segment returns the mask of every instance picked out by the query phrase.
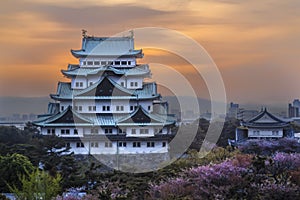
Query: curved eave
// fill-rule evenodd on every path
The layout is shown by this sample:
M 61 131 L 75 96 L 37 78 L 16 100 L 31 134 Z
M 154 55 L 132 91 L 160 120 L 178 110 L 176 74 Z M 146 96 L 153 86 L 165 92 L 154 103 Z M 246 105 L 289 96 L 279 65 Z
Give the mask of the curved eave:
M 98 68 L 94 69 L 89 72 L 84 72 L 76 71 L 74 70 L 79 70 L 81 69 L 67 70 L 61 70 L 62 73 L 66 76 L 72 77 L 77 76 L 81 76 L 96 75 L 100 73 L 106 72 L 107 71 L 112 72 L 116 75 L 123 75 L 126 73 L 119 70 L 116 70 L 109 67 L 106 68 Z
M 50 98 L 54 100 L 71 100 L 74 98 L 70 97 L 66 97 L 60 96 L 56 94 L 50 94 Z
M 152 141 L 161 140 L 167 140 L 169 141 L 175 137 L 175 134 L 164 134 L 156 135 L 148 137 L 132 137 L 124 135 L 90 135 L 86 134 L 82 137 L 63 137 L 63 140 L 68 141 L 88 141 L 93 140 L 108 141 L 106 140 L 115 141 L 123 141 L 121 140 L 128 141 L 145 141 L 154 140 Z
M 102 70 L 100 70 L 96 72 L 86 73 L 87 74 L 79 73 L 75 73 L 71 71 L 65 70 L 61 70 L 62 74 L 67 77 L 75 77 L 80 76 L 85 77 L 90 75 L 93 76 L 91 75 L 96 75 L 102 72 L 100 71 Z M 118 72 L 113 70 L 103 70 L 103 72 L 106 71 L 110 71 L 114 73 L 116 75 L 122 75 L 120 76 L 124 75 L 125 77 L 128 76 L 143 76 L 147 77 L 151 75 L 150 71 L 141 72 L 135 73 Z
M 141 127 L 146 126 L 168 126 L 175 125 L 175 122 L 168 122 L 164 123 L 118 123 L 115 125 L 120 126 L 143 126 Z
M 144 54 L 142 53 L 142 49 L 138 50 L 135 50 L 131 52 L 127 52 L 119 55 L 112 55 L 94 54 L 90 52 L 84 52 L 86 51 L 82 49 L 80 50 L 72 50 L 71 48 L 71 52 L 73 56 L 77 58 L 94 57 L 125 57 L 131 57 L 133 56 L 137 58 L 142 58 Z
M 250 128 L 258 128 L 265 129 L 280 128 L 284 128 L 290 126 L 290 124 L 277 124 L 279 125 L 273 124 L 243 124 L 245 127 Z
M 94 126 L 94 124 L 82 123 L 72 123 L 68 124 L 64 123 L 60 123 L 54 124 L 56 123 L 51 124 L 45 123 L 34 123 L 34 125 L 41 127 L 84 127 L 82 126 L 90 127 Z
M 142 97 L 134 96 L 75 96 L 72 98 L 70 99 L 85 100 L 89 99 L 94 100 L 108 100 L 112 99 L 116 100 L 118 99 L 122 100 L 127 99 L 132 100 L 136 99 L 137 100 L 143 99 L 142 100 L 154 99 L 159 97 L 159 95 L 155 95 L 155 96 Z M 58 97 L 57 99 L 63 100 L 62 99 L 68 100 L 69 99 L 63 98 Z

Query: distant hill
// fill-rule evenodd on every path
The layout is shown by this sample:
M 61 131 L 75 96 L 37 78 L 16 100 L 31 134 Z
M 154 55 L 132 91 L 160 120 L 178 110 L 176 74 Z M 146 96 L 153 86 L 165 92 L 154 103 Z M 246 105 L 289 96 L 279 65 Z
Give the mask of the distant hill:
M 173 109 L 180 109 L 179 104 L 180 106 L 178 99 L 180 99 L 182 104 L 183 110 L 193 110 L 194 106 L 196 106 L 196 105 L 192 103 L 196 103 L 196 101 L 193 97 L 183 96 L 178 97 L 172 96 L 167 96 L 163 97 L 163 99 L 169 102 L 170 111 Z M 210 100 L 205 99 L 201 98 L 197 98 L 198 102 L 200 111 L 200 113 L 210 112 L 211 107 L 210 109 L 211 104 Z
M 0 116 L 9 116 L 13 114 L 31 114 L 29 113 L 38 114 L 45 113 L 47 109 L 48 102 L 50 101 L 50 97 L 0 97 Z

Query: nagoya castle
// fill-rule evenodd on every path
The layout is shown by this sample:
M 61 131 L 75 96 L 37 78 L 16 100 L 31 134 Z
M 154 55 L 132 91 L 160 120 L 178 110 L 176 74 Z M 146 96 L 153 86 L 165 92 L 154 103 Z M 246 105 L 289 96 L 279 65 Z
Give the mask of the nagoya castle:
M 59 82 L 57 88 L 56 94 L 49 95 L 53 101 L 48 104 L 48 113 L 40 116 L 38 120 L 33 123 L 41 128 L 41 134 L 46 135 L 56 135 L 60 137 L 65 141 L 66 147 L 69 147 L 71 152 L 87 155 L 92 154 L 107 155 L 116 154 L 120 155 L 139 154 L 157 154 L 168 153 L 169 149 L 169 144 L 175 133 L 172 131 L 176 122 L 174 116 L 168 114 L 168 103 L 162 99 L 161 95 L 157 91 L 157 86 L 155 82 L 146 81 L 145 79 L 151 80 L 151 72 L 147 64 L 138 64 L 137 60 L 144 57 L 141 49 L 134 49 L 134 37 L 132 31 L 130 36 L 116 37 L 96 37 L 87 35 L 83 30 L 82 47 L 78 50 L 71 50 L 72 55 L 79 60 L 79 64 L 69 64 L 66 70 L 61 70 L 62 74 L 71 81 L 67 82 Z

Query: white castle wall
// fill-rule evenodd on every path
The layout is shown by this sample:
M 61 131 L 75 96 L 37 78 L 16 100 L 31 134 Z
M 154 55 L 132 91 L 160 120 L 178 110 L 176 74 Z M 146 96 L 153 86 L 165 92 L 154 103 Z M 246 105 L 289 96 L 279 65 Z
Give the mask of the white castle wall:
M 277 129 L 249 129 L 248 132 L 248 137 L 271 137 L 278 138 L 283 137 L 283 130 L 282 128 L 280 129 L 281 128 Z

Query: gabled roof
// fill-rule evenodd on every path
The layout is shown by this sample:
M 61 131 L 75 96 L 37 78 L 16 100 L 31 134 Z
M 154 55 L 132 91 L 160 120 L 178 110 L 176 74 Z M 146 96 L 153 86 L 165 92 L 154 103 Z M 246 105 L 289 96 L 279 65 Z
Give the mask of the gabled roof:
M 150 113 L 145 110 L 142 106 L 138 106 L 136 110 L 128 116 L 121 118 L 118 120 L 117 121 L 117 125 L 121 126 L 124 125 L 168 125 L 175 124 L 175 120 L 170 120 L 167 115 L 161 116 L 153 114 Z
M 59 126 L 66 126 L 71 125 L 69 126 L 84 125 L 92 125 L 94 122 L 83 116 L 75 111 L 69 106 L 68 108 L 61 112 L 51 116 L 45 119 L 39 120 L 34 122 L 35 125 L 42 126 L 48 126 L 52 125 Z
M 61 70 L 61 71 L 64 75 L 69 77 L 76 76 L 80 76 L 97 75 L 101 73 L 107 72 L 111 72 L 116 75 L 133 76 L 138 76 L 150 74 L 150 72 L 149 68 L 140 66 L 139 68 L 139 66 L 132 68 L 120 68 L 118 69 L 114 67 L 110 66 L 102 66 L 95 68 L 79 67 L 79 64 L 78 67 L 72 68 L 68 68 L 68 70 Z
M 97 83 L 93 84 L 92 86 L 85 89 L 77 93 L 76 96 L 95 96 L 93 97 L 102 96 L 134 96 L 133 91 L 127 89 L 121 86 L 107 76 L 102 77 Z
M 266 107 L 264 110 L 263 110 L 257 115 L 247 121 L 242 123 L 244 126 L 253 127 L 278 127 L 287 126 L 289 125 L 289 121 L 284 120 L 274 115 L 267 111 Z
M 90 56 L 110 56 L 114 57 L 125 56 L 130 56 L 141 57 L 143 56 L 141 48 L 140 50 L 135 50 L 134 47 L 134 41 L 133 37 L 93 37 L 89 36 L 87 37 L 83 37 L 82 42 L 82 48 L 79 50 L 71 50 L 72 55 L 76 57 L 76 58 Z
M 105 78 L 112 82 L 107 84 L 109 85 L 114 85 L 113 91 L 113 95 L 106 96 L 100 95 L 102 96 L 97 96 L 95 95 L 98 87 L 99 91 L 101 87 L 99 85 L 104 79 L 104 77 L 96 83 L 83 90 L 79 91 L 72 90 L 70 82 L 66 83 L 67 82 L 59 82 L 58 84 L 57 93 L 55 94 L 50 94 L 50 97 L 55 100 L 62 100 L 85 99 L 108 99 L 106 100 L 115 99 L 153 99 L 161 97 L 159 96 L 161 95 L 157 93 L 157 88 L 155 83 L 146 83 L 144 84 L 142 89 L 130 90 L 123 87 L 112 80 L 108 77 Z M 119 94 L 123 96 L 118 96 Z M 112 88 L 111 86 L 109 87 Z

